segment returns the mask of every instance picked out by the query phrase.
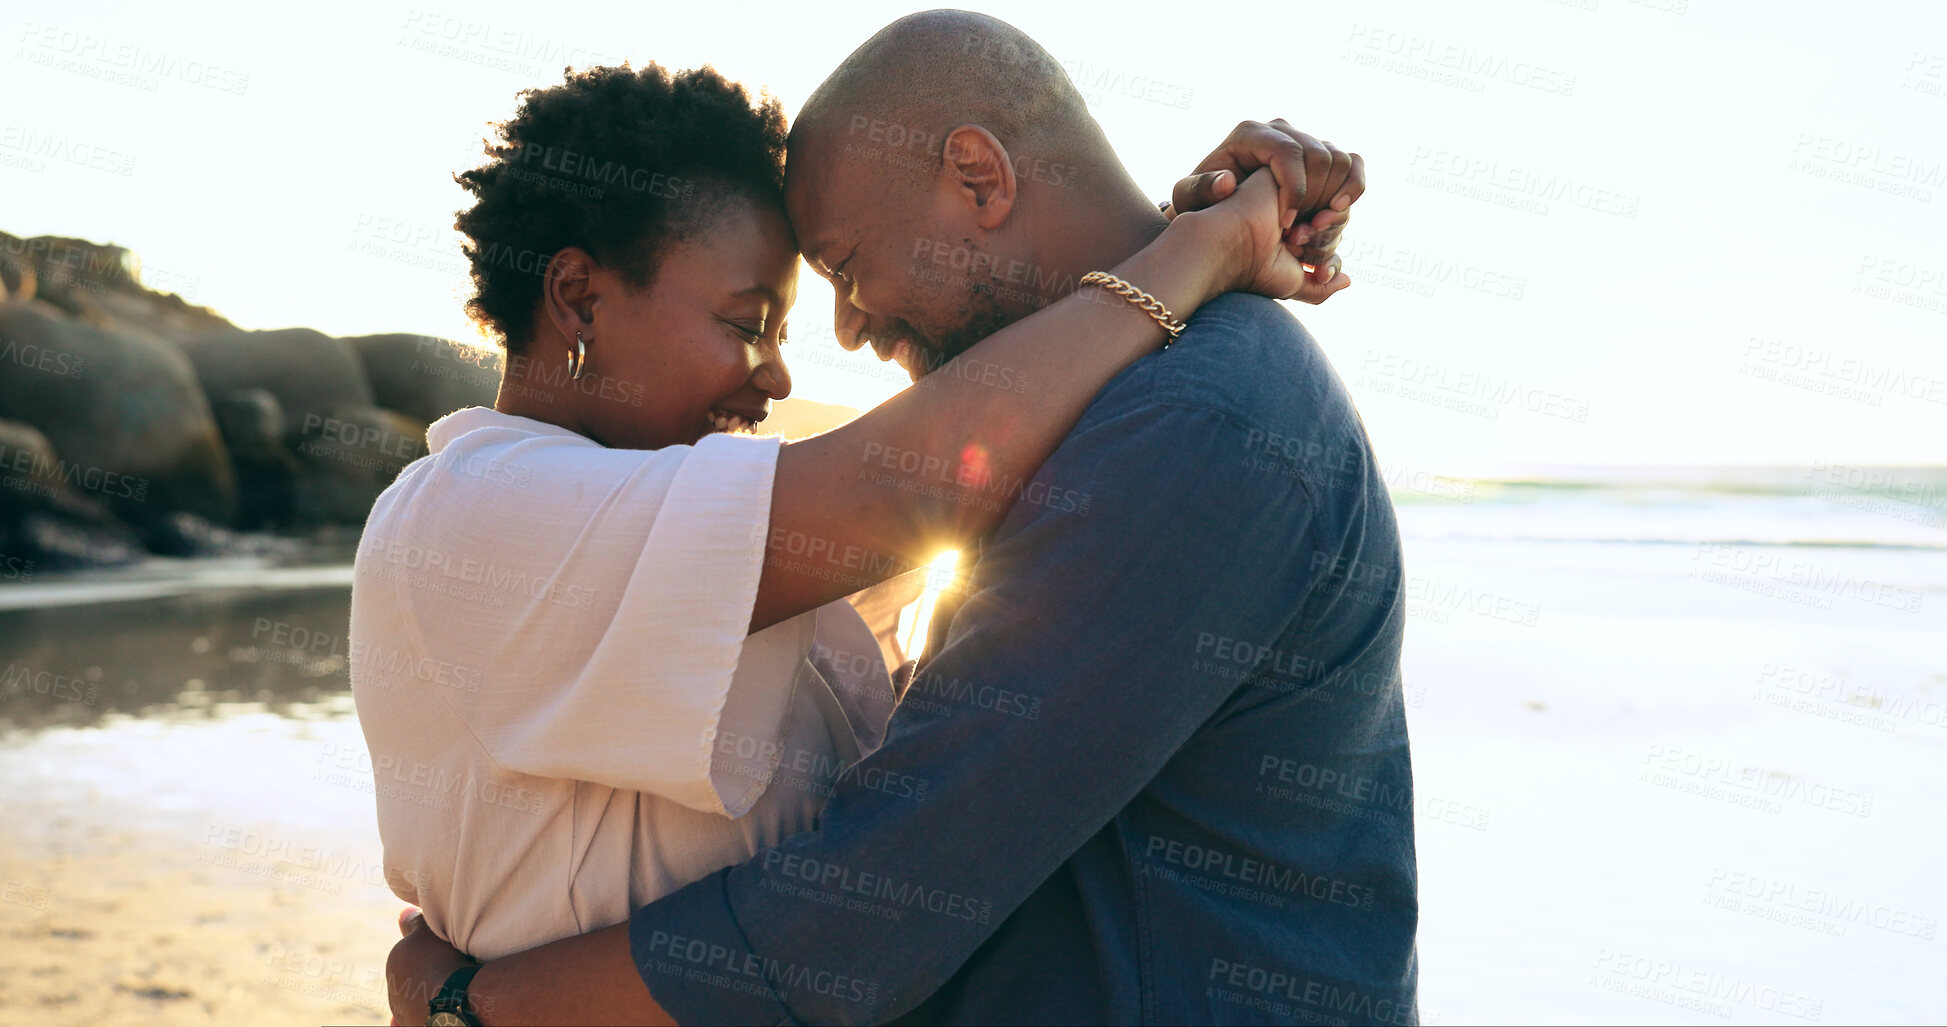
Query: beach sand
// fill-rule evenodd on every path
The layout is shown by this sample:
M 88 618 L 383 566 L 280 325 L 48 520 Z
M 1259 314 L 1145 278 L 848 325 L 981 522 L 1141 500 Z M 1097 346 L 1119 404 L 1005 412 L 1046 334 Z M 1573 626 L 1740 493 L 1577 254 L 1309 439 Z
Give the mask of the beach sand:
M 0 1024 L 386 1024 L 383 966 L 401 903 L 379 883 L 380 852 L 368 794 L 312 778 L 321 754 L 362 746 L 350 716 L 307 722 L 243 712 L 199 723 L 111 722 L 99 728 L 55 729 L 0 751 L 8 787 L 3 811 L 9 827 L 0 843 Z M 211 751 L 225 753 L 223 779 L 208 781 Z M 139 765 L 133 780 L 114 770 Z

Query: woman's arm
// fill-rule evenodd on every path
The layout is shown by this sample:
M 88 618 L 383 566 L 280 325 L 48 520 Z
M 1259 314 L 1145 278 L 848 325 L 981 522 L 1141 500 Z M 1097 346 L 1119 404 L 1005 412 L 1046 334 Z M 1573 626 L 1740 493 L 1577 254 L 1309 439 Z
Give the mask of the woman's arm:
M 1349 219 L 1349 208 L 1364 194 L 1366 186 L 1363 158 L 1295 129 L 1282 118 L 1269 123 L 1239 122 L 1225 141 L 1174 187 L 1170 201 L 1162 205 L 1165 217 L 1205 209 L 1230 196 L 1240 176 L 1261 167 L 1269 167 L 1278 183 L 1280 205 L 1300 212 L 1284 237 L 1287 246 L 1310 270 L 1305 286 L 1294 299 L 1317 305 L 1351 284 L 1341 271 L 1335 248 Z
M 771 548 L 760 581 L 750 628 L 761 629 L 890 577 L 990 531 L 1005 516 L 1016 490 L 993 485 L 1027 481 L 1065 437 L 1099 389 L 1124 368 L 1161 345 L 1166 335 L 1155 321 L 1127 302 L 1095 287 L 1086 287 L 989 337 L 933 373 L 938 387 L 906 390 L 842 428 L 783 447 L 771 500 Z M 1284 298 L 1304 286 L 1304 271 L 1282 245 L 1275 186 L 1268 171 L 1259 172 L 1216 208 L 1178 216 L 1150 245 L 1109 271 L 1159 299 L 1180 319 L 1223 292 L 1244 289 Z M 957 372 L 959 363 L 970 358 L 1011 369 L 1023 391 L 1004 390 Z

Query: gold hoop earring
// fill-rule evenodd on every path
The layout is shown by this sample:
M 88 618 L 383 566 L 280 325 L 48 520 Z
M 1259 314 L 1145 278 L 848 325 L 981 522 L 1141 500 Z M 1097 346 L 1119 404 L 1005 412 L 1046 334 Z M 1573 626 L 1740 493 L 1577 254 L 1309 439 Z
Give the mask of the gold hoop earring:
M 569 352 L 569 360 L 571 380 L 578 381 L 582 378 L 585 368 L 586 348 L 579 330 L 576 335 L 575 348 Z

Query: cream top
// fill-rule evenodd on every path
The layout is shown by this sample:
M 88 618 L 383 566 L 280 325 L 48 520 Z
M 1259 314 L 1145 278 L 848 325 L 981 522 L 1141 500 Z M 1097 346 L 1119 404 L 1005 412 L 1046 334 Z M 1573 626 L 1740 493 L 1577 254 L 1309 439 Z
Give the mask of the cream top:
M 811 827 L 837 775 L 881 742 L 894 697 L 876 641 L 852 606 L 840 601 L 747 636 L 767 534 L 779 440 L 717 435 L 655 451 L 609 449 L 563 428 L 480 407 L 443 417 L 428 429 L 429 454 L 407 467 L 375 503 L 355 557 L 350 644 L 352 689 L 371 755 L 386 872 L 396 894 L 422 908 L 432 928 L 459 948 L 484 960 L 623 921 L 635 907 Z

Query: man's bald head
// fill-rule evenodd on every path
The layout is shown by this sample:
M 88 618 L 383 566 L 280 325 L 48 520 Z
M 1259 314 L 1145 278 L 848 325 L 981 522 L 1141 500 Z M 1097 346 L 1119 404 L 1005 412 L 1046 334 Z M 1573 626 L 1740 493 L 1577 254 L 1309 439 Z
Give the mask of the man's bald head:
M 793 158 L 813 147 L 806 144 L 857 134 L 854 126 L 881 123 L 901 142 L 897 146 L 916 159 L 940 159 L 937 142 L 954 126 L 972 123 L 986 128 L 1011 148 L 1047 152 L 1057 142 L 1062 150 L 1092 143 L 1109 153 L 1107 141 L 1088 114 L 1082 96 L 1053 57 L 1019 29 L 987 15 L 957 10 L 934 10 L 904 17 L 885 27 L 860 46 L 818 87 L 797 116 L 791 134 Z
M 787 145 L 785 204 L 807 262 L 835 285 L 834 324 L 843 345 L 867 341 L 917 374 L 1074 289 L 1078 263 L 1112 267 L 1161 229 L 1162 219 L 1131 180 L 1065 72 L 1047 52 L 1016 28 L 986 15 L 944 9 L 904 17 L 869 38 L 816 90 L 795 119 Z

